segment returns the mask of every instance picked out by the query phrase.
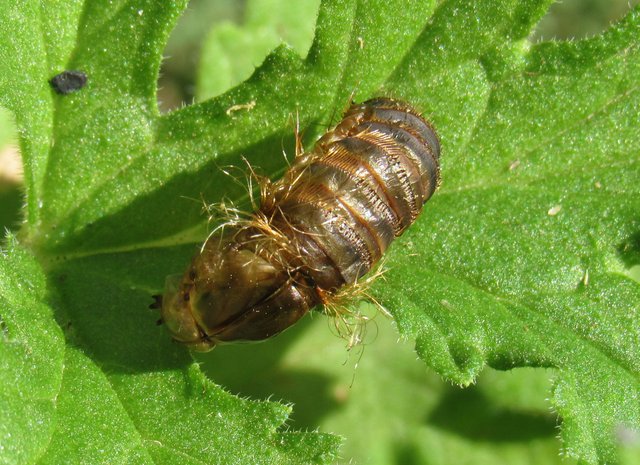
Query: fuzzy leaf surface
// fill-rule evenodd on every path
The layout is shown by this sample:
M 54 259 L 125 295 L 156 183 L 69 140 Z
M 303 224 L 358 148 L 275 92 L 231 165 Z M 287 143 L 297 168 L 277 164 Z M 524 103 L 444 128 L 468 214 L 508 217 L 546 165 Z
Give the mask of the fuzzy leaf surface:
M 281 152 L 293 153 L 293 121 L 298 117 L 308 146 L 353 97 L 358 101 L 381 93 L 410 101 L 433 121 L 443 141 L 443 185 L 414 227 L 391 249 L 386 277 L 373 290 L 395 318 L 402 335 L 416 342 L 417 353 L 434 369 L 452 382 L 468 385 L 485 365 L 504 370 L 516 367 L 554 368 L 553 405 L 563 418 L 564 452 L 592 464 L 617 461 L 617 432 L 640 430 L 639 374 L 640 288 L 633 271 L 640 262 L 639 217 L 640 138 L 637 127 L 640 104 L 640 12 L 637 8 L 603 35 L 579 42 L 528 44 L 527 36 L 550 2 L 512 0 L 475 2 L 323 1 L 319 9 L 314 41 L 305 58 L 284 44 L 275 50 L 247 81 L 218 97 L 160 116 L 156 106 L 156 80 L 165 38 L 186 2 L 121 1 L 102 3 L 76 2 L 5 2 L 0 11 L 0 103 L 16 115 L 26 175 L 26 221 L 18 244 L 9 245 L 2 276 L 3 320 L 11 337 L 24 321 L 26 309 L 37 308 L 55 349 L 37 393 L 46 426 L 22 456 L 10 455 L 8 461 L 57 463 L 84 444 L 87 461 L 117 463 L 325 463 L 335 458 L 338 440 L 330 435 L 279 430 L 291 409 L 279 403 L 240 400 L 206 380 L 183 349 L 172 344 L 145 308 L 168 274 L 182 271 L 206 232 L 201 200 L 242 199 L 244 192 L 220 167 L 241 164 L 244 156 L 265 174 L 278 175 L 285 167 Z M 66 96 L 55 95 L 46 81 L 64 69 L 80 69 L 90 77 L 86 88 Z M 27 302 L 11 272 L 14 268 L 39 277 Z M 24 345 L 40 349 L 14 356 L 16 363 L 43 350 L 47 339 L 27 334 Z M 29 399 L 24 387 L 5 382 L 2 396 Z M 20 402 L 10 402 L 7 418 L 20 418 Z M 28 428 L 15 419 L 16 432 Z

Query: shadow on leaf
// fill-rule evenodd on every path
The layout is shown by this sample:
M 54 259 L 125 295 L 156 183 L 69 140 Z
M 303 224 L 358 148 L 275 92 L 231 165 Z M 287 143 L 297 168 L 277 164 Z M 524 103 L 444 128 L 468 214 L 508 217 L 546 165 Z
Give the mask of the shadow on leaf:
M 185 268 L 196 245 L 186 245 L 177 247 L 157 249 L 144 249 L 123 253 L 105 254 L 70 260 L 59 265 L 50 274 L 49 289 L 53 290 L 50 300 L 59 324 L 65 331 L 68 342 L 83 349 L 108 371 L 125 372 L 149 372 L 184 367 L 192 361 L 187 350 L 172 341 L 163 327 L 155 325 L 159 315 L 157 311 L 150 311 L 151 295 L 160 292 L 166 275 L 178 270 L 172 268 L 178 262 L 180 269 Z
M 617 251 L 621 260 L 627 268 L 631 268 L 640 265 L 640 231 L 638 231 L 631 235 L 617 247 Z
M 557 434 L 556 420 L 552 416 L 522 411 L 513 411 L 497 405 L 487 398 L 476 386 L 465 389 L 460 389 L 456 387 L 449 387 L 448 392 L 444 394 L 439 404 L 431 413 L 426 421 L 431 424 L 459 435 L 476 441 L 509 442 L 527 441 L 537 438 L 552 437 Z
M 307 315 L 298 323 L 277 337 L 261 342 L 259 348 L 254 344 L 237 344 L 217 347 L 210 353 L 197 356 L 203 370 L 216 384 L 220 384 L 235 394 L 256 399 L 271 399 L 294 404 L 294 409 L 290 419 L 296 428 L 316 428 L 322 418 L 341 406 L 331 391 L 334 381 L 329 375 L 310 370 L 290 369 L 282 365 L 282 359 L 292 344 L 306 332 L 312 323 L 311 315 Z
M 116 213 L 105 216 L 94 222 L 84 225 L 76 234 L 58 235 L 56 244 L 52 246 L 55 251 L 91 252 L 108 248 L 125 247 L 173 236 L 205 222 L 207 217 L 204 211 L 205 204 L 219 202 L 223 198 L 235 201 L 246 196 L 246 174 L 249 170 L 241 158 L 246 158 L 259 173 L 273 173 L 284 168 L 283 149 L 291 157 L 294 152 L 294 138 L 292 134 L 277 133 L 255 145 L 243 148 L 235 152 L 224 154 L 205 164 L 197 172 L 180 172 L 152 192 L 139 196 Z M 230 174 L 224 174 L 229 165 L 234 166 Z M 248 208 L 246 201 L 236 206 L 242 208 Z M 68 218 L 67 222 L 75 222 L 75 218 Z M 159 156 L 157 163 L 165 163 Z M 202 157 L 211 156 L 203 153 Z

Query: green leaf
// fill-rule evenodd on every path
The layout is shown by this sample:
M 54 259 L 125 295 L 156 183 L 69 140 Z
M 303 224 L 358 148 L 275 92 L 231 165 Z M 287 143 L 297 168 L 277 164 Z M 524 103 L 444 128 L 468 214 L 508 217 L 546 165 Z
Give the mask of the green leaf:
M 417 338 L 417 351 L 432 368 L 459 384 L 471 383 L 485 364 L 501 369 L 523 366 L 558 367 L 553 404 L 562 418 L 566 454 L 593 463 L 615 462 L 617 453 L 616 432 L 621 428 L 640 428 L 639 388 L 640 288 L 629 269 L 638 264 L 640 141 L 636 120 L 640 106 L 639 52 L 640 12 L 638 8 L 603 35 L 583 41 L 530 45 L 521 41 L 528 31 L 479 26 L 483 34 L 461 38 L 443 37 L 445 29 L 462 30 L 466 20 L 510 16 L 481 8 L 469 15 L 458 15 L 458 25 L 444 25 L 450 1 L 437 12 L 433 28 L 428 28 L 415 46 L 416 50 L 387 85 L 411 91 L 412 77 L 437 64 L 445 89 L 430 94 L 457 93 L 446 100 L 450 110 L 440 112 L 434 103 L 433 118 L 443 138 L 443 186 L 422 220 L 409 233 L 403 245 L 394 250 L 387 279 L 379 287 L 381 298 L 394 314 L 403 334 Z M 500 33 L 509 41 L 488 46 Z M 464 84 L 450 76 L 458 73 L 468 78 Z M 438 50 L 425 44 L 450 42 Z
M 20 180 L 21 178 L 19 157 L 17 153 L 17 136 L 12 116 L 8 111 L 0 106 L 0 231 L 11 230 L 15 229 L 18 222 L 20 209 L 23 202 L 22 195 L 20 188 Z
M 51 307 L 46 304 L 46 277 L 35 259 L 10 237 L 7 250 L 0 250 L 0 403 L 0 460 L 4 463 L 31 463 L 46 450 L 50 438 L 56 427 L 56 403 L 63 379 L 65 346 L 63 332 L 56 323 Z
M 0 267 L 2 379 L 1 390 L 0 462 L 7 463 L 153 463 L 202 463 L 214 457 L 220 463 L 327 463 L 334 459 L 340 439 L 330 435 L 281 430 L 292 407 L 272 402 L 254 402 L 234 397 L 205 379 L 183 348 L 171 343 L 164 331 L 153 324 L 155 318 L 147 309 L 151 293 L 160 286 L 168 270 L 189 257 L 192 247 L 178 248 L 169 254 L 163 249 L 129 252 L 100 253 L 97 240 L 80 248 L 80 238 L 91 226 L 90 220 L 122 208 L 123 199 L 95 200 L 112 185 L 119 196 L 130 190 L 136 176 L 156 188 L 160 182 L 132 167 L 140 160 L 151 163 L 147 153 L 153 145 L 158 118 L 155 83 L 163 44 L 183 5 L 175 5 L 122 1 L 115 4 L 76 4 L 76 9 L 51 2 L 44 5 L 34 3 L 0 8 L 2 69 L 0 81 L 1 102 L 13 111 L 21 129 L 21 148 L 25 164 L 28 218 L 21 237 L 32 253 L 12 239 Z M 80 69 L 89 76 L 88 86 L 74 94 L 59 96 L 49 87 L 48 79 L 64 69 Z M 102 235 L 115 237 L 114 243 L 141 244 L 131 237 L 121 237 L 123 225 L 102 231 Z M 169 257 L 168 266 L 158 266 Z M 34 69 L 23 69 L 26 61 Z M 63 249 L 69 253 L 48 252 Z
M 245 19 L 242 28 L 229 21 L 214 26 L 208 34 L 203 44 L 198 72 L 197 100 L 202 101 L 220 94 L 247 79 L 271 51 L 282 43 L 290 45 L 301 57 L 306 54 L 313 38 L 314 18 L 318 12 L 319 0 L 309 0 L 293 2 L 277 2 L 261 0 L 249 0 L 245 6 Z
M 396 330 L 387 319 L 379 318 L 369 323 L 365 345 L 347 353 L 328 329 L 327 321 L 321 318 L 308 318 L 280 337 L 265 342 L 263 350 L 256 351 L 254 347 L 238 345 L 220 347 L 209 354 L 198 356 L 206 373 L 236 394 L 260 398 L 271 396 L 293 402 L 295 406 L 291 421 L 294 428 L 315 428 L 340 434 L 347 438 L 341 451 L 343 459 L 371 465 L 421 463 L 436 465 L 455 463 L 522 465 L 536 463 L 569 465 L 576 462 L 559 457 L 556 418 L 545 401 L 553 371 L 529 368 L 503 372 L 485 370 L 475 386 L 463 390 L 444 382 L 417 359 L 411 343 L 397 340 Z M 240 373 L 232 368 L 238 364 L 248 368 Z
M 164 42 L 186 1 L 49 2 L 0 4 L 0 103 L 15 113 L 25 166 L 26 222 L 17 242 L 11 239 L 0 266 L 3 369 L 0 459 L 20 463 L 72 461 L 98 463 L 328 463 L 336 457 L 337 437 L 282 429 L 291 408 L 280 403 L 247 401 L 229 394 L 204 377 L 183 348 L 172 343 L 146 308 L 168 274 L 182 271 L 207 231 L 201 205 L 227 198 L 241 202 L 245 193 L 220 167 L 243 164 L 242 157 L 274 177 L 286 167 L 281 152 L 293 153 L 296 117 L 308 146 L 350 101 L 386 94 L 411 101 L 433 121 L 442 138 L 442 187 L 411 230 L 390 251 L 387 274 L 373 288 L 422 359 L 450 382 L 469 385 L 486 365 L 503 371 L 517 367 L 543 367 L 554 376 L 552 404 L 562 419 L 563 453 L 591 464 L 618 462 L 618 436 L 640 430 L 639 373 L 640 245 L 639 199 L 640 139 L 636 122 L 640 107 L 640 8 L 602 35 L 585 41 L 532 44 L 526 39 L 550 1 L 489 0 L 480 2 L 323 1 L 318 11 L 314 41 L 304 59 L 302 45 L 277 47 L 245 82 L 217 97 L 161 116 L 156 107 L 156 81 Z M 388 440 L 373 443 L 376 463 L 427 461 L 450 463 L 450 457 L 478 457 L 511 463 L 509 456 L 533 449 L 552 457 L 553 417 L 544 413 L 541 423 L 509 414 L 524 408 L 525 400 L 491 396 L 499 381 L 461 393 L 415 376 L 405 354 L 394 373 L 376 381 L 375 372 L 400 360 L 401 345 L 386 341 L 357 384 L 359 391 L 341 419 L 324 418 L 320 401 L 299 428 L 312 430 L 319 424 L 353 439 L 346 452 L 355 458 L 372 442 L 363 423 Z M 260 364 L 262 348 L 247 346 L 256 359 L 251 363 L 228 351 L 227 370 L 211 375 L 224 386 L 244 377 L 252 383 L 271 375 Z M 89 78 L 87 87 L 67 96 L 55 95 L 47 80 L 64 69 L 83 70 Z M 482 436 L 485 425 L 516 425 L 527 424 L 512 450 L 500 442 L 508 431 Z M 314 359 L 294 333 L 280 340 L 303 366 Z M 254 2 L 241 37 L 255 35 L 260 2 Z M 321 365 L 328 344 L 309 343 Z M 469 418 L 447 413 L 461 403 L 473 411 Z M 514 383 L 515 388 L 540 379 L 527 374 Z M 389 440 L 396 430 L 406 432 L 406 442 Z M 284 351 L 262 355 L 287 363 Z M 210 75 L 213 62 L 204 62 L 199 76 Z M 430 402 L 430 394 L 440 396 L 442 409 Z M 375 394 L 378 381 L 387 395 Z M 246 56 L 258 57 L 258 45 Z
M 6 146 L 15 142 L 16 137 L 14 125 L 10 113 L 4 109 L 5 108 L 0 107 L 0 150 L 4 150 Z
M 58 283 L 59 306 L 65 308 L 65 320 L 71 328 L 68 335 L 70 346 L 83 348 L 84 354 L 70 353 L 67 393 L 60 395 L 58 410 L 60 415 L 74 420 L 64 426 L 74 432 L 71 442 L 69 432 L 61 428 L 53 438 L 51 463 L 60 463 L 58 458 L 78 448 L 78 444 L 95 445 L 86 452 L 100 453 L 105 436 L 111 440 L 114 448 L 122 449 L 122 457 L 108 455 L 109 462 L 129 463 L 131 454 L 139 456 L 142 463 L 152 460 L 170 463 L 202 463 L 214 452 L 220 463 L 325 463 L 333 457 L 339 439 L 327 435 L 277 431 L 289 414 L 291 407 L 276 403 L 252 402 L 234 397 L 206 379 L 184 349 L 171 342 L 163 330 L 154 324 L 155 317 L 148 309 L 152 286 L 164 279 L 165 272 L 156 265 L 167 259 L 174 264 L 189 256 L 192 247 L 182 247 L 165 257 L 168 251 L 157 249 L 117 254 L 94 255 L 70 261 L 58 266 L 51 278 Z

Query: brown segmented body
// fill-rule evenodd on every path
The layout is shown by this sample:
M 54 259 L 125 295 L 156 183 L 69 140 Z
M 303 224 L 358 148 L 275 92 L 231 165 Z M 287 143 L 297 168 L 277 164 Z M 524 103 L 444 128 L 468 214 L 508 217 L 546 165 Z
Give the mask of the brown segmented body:
M 414 221 L 438 185 L 440 145 L 434 128 L 407 104 L 390 98 L 378 98 L 349 107 L 341 122 L 318 141 L 312 151 L 301 154 L 280 181 L 263 186 L 260 208 L 245 220 L 232 223 L 208 240 L 180 280 L 169 279 L 165 293 L 158 305 L 162 305 L 162 318 L 175 338 L 198 350 L 207 350 L 221 342 L 254 341 L 269 338 L 292 325 L 313 307 L 327 303 L 345 286 L 353 285 L 378 262 L 394 238 L 403 233 Z

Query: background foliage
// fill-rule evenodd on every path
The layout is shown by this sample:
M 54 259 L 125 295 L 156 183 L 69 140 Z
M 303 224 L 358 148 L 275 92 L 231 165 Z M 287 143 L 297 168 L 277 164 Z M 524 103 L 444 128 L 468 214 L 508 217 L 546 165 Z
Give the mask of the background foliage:
M 63 459 L 89 463 L 329 463 L 335 460 L 339 433 L 346 438 L 339 457 L 366 463 L 554 463 L 560 452 L 588 463 L 637 462 L 639 418 L 638 379 L 640 230 L 638 184 L 640 143 L 637 130 L 640 13 L 637 8 L 612 29 L 587 41 L 530 44 L 528 35 L 550 2 L 424 2 L 408 8 L 390 3 L 298 2 L 295 9 L 263 1 L 248 2 L 240 26 L 226 23 L 212 27 L 202 45 L 203 58 L 197 68 L 180 49 L 195 40 L 192 25 L 207 15 L 187 10 L 183 35 L 172 39 L 165 74 L 192 80 L 171 66 L 198 69 L 195 88 L 186 90 L 203 102 L 160 116 L 156 107 L 156 75 L 163 46 L 180 7 L 125 0 L 101 5 L 80 2 L 4 4 L 0 7 L 0 102 L 16 115 L 25 164 L 26 218 L 17 239 L 9 235 L 0 262 L 0 406 L 0 462 L 13 463 L 59 462 Z M 415 227 L 392 249 L 387 277 L 375 290 L 394 315 L 402 341 L 389 321 L 377 318 L 363 353 L 347 353 L 319 315 L 261 346 L 229 346 L 199 357 L 207 379 L 182 348 L 171 343 L 145 308 L 167 274 L 182 270 L 206 230 L 199 199 L 242 198 L 242 190 L 218 169 L 245 156 L 271 176 L 283 170 L 282 150 L 292 154 L 292 114 L 297 111 L 310 144 L 344 106 L 352 92 L 357 100 L 382 92 L 411 100 L 434 121 L 443 139 L 443 186 Z M 62 69 L 83 68 L 90 76 L 89 87 L 66 98 L 54 95 L 45 81 Z M 415 358 L 414 345 L 423 361 L 453 384 L 477 383 L 464 390 L 444 383 Z M 251 77 L 252 69 L 283 37 L 293 48 L 279 47 Z M 256 101 L 255 108 L 226 114 L 231 106 Z M 219 388 L 256 399 L 282 399 L 284 403 L 248 401 Z M 159 95 L 168 108 L 174 107 L 171 90 Z M 557 415 L 562 416 L 562 447 L 557 440 Z M 315 42 L 304 61 L 311 40 L 319 7 Z M 227 17 L 240 15 L 228 2 Z

